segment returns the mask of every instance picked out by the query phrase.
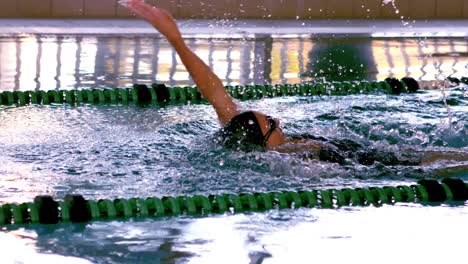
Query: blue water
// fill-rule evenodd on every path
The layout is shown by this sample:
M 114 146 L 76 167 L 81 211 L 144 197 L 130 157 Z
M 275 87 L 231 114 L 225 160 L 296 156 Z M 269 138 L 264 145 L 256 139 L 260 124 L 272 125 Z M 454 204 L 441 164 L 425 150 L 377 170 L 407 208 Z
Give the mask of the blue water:
M 426 166 L 388 166 L 378 163 L 368 166 L 357 164 L 343 165 L 304 159 L 295 155 L 272 152 L 241 153 L 223 150 L 211 142 L 213 134 L 220 128 L 214 112 L 210 105 L 180 105 L 161 108 L 141 108 L 133 106 L 54 106 L 0 107 L 0 203 L 30 201 L 37 195 L 47 194 L 59 199 L 70 193 L 82 194 L 88 199 L 136 197 L 250 192 L 411 184 L 422 178 L 441 178 L 453 176 L 468 180 L 467 162 L 444 162 Z M 464 257 L 463 240 L 467 234 L 464 221 L 468 212 L 467 205 L 426 206 L 415 204 L 360 208 L 276 210 L 260 213 L 215 215 L 204 218 L 181 217 L 158 219 L 135 219 L 123 221 L 99 221 L 82 224 L 19 226 L 3 228 L 0 237 L 4 263 L 32 263 L 43 262 L 66 263 L 262 263 L 360 261 L 364 263 L 393 263 L 405 256 L 406 261 L 433 263 L 440 261 L 458 261 Z M 468 152 L 468 103 L 465 85 L 452 88 L 437 87 L 414 94 L 396 96 L 377 93 L 345 96 L 285 97 L 242 102 L 243 108 L 262 111 L 280 119 L 286 133 L 297 134 L 306 133 L 334 138 L 346 138 L 368 142 L 378 149 L 396 151 L 400 148 Z M 52 79 L 66 88 L 76 85 L 73 80 L 66 81 L 61 74 Z M 89 77 L 97 74 L 82 73 L 92 87 L 99 87 L 99 78 Z M 453 64 L 457 74 L 463 75 L 463 56 Z M 270 77 L 272 82 L 282 82 L 273 65 Z M 190 82 L 187 76 L 183 80 L 172 79 L 175 84 Z M 380 68 L 367 68 L 376 78 Z M 11 89 L 28 90 L 23 85 Z M 134 72 L 132 67 L 124 76 Z M 211 62 L 215 65 L 224 59 Z

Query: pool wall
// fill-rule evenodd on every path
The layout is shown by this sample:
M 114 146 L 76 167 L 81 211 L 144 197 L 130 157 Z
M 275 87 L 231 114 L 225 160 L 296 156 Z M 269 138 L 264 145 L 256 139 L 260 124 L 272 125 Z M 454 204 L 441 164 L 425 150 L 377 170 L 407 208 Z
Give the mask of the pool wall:
M 153 0 L 146 0 L 146 2 L 155 3 L 169 10 L 178 18 L 251 18 L 274 19 L 364 19 L 372 18 L 381 19 L 400 19 L 402 16 L 407 19 L 468 19 L 468 0 L 396 0 L 392 1 L 374 0 L 226 0 L 222 1 L 210 0 L 199 1 L 185 0 L 159 1 Z M 129 18 L 133 15 L 118 4 L 118 0 L 14 0 L 0 0 L 0 17 L 35 18 Z

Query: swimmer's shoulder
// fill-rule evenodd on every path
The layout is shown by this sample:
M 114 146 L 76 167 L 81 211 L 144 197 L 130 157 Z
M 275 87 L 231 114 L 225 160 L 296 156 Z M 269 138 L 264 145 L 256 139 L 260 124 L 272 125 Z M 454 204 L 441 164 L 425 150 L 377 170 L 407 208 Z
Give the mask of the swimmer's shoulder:
M 329 144 L 323 141 L 316 140 L 312 139 L 302 138 L 289 138 L 287 143 L 281 145 L 274 148 L 273 150 L 282 153 L 294 153 L 307 152 L 318 153 L 322 150 L 329 147 Z
M 290 138 L 287 143 L 279 146 L 274 149 L 275 151 L 283 153 L 290 153 L 298 155 L 307 160 L 311 159 L 315 159 L 323 161 L 337 163 L 341 164 L 345 164 L 346 158 L 344 154 L 340 151 L 338 147 L 331 143 L 320 139 L 319 140 L 307 138 Z

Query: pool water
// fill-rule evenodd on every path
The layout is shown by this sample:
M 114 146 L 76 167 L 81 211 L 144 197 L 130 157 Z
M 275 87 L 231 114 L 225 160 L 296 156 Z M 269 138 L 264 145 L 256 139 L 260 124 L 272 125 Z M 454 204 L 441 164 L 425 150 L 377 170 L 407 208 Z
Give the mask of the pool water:
M 351 37 L 344 35 L 323 36 L 297 35 L 277 35 L 261 34 L 229 39 L 212 39 L 202 35 L 187 35 L 187 45 L 209 65 L 225 84 L 296 83 L 318 78 L 330 81 L 355 80 L 382 80 L 388 77 L 399 77 L 410 76 L 418 80 L 428 80 L 443 79 L 448 76 L 462 77 L 467 75 L 468 53 L 468 40 L 464 38 L 387 38 Z M 16 36 L 0 35 L 0 90 L 38 90 L 124 87 L 137 83 L 162 82 L 170 86 L 194 85 L 177 55 L 165 40 L 153 37 L 89 35 L 23 35 Z
M 224 150 L 211 141 L 219 126 L 213 109 L 207 104 L 158 107 L 117 106 L 113 105 L 0 107 L 0 203 L 31 201 L 37 195 L 47 194 L 61 200 L 68 193 L 82 194 L 88 199 L 137 197 L 275 191 L 411 184 L 422 178 L 458 177 L 468 180 L 467 162 L 442 162 L 427 166 L 388 166 L 378 163 L 367 166 L 356 164 L 341 165 L 305 159 L 295 155 L 272 152 L 244 153 Z M 319 209 L 274 210 L 258 213 L 216 215 L 200 218 L 184 216 L 175 218 L 98 221 L 82 224 L 15 226 L 3 228 L 0 237 L 5 263 L 57 262 L 64 263 L 259 263 L 360 261 L 364 263 L 393 263 L 400 260 L 433 263 L 464 258 L 461 241 L 468 235 L 463 221 L 468 213 L 467 204 L 432 205 L 398 204 L 392 206 Z M 339 42 L 328 39 L 301 39 L 261 38 L 244 40 L 191 40 L 198 53 L 205 57 L 226 84 L 299 82 L 317 78 L 330 80 L 363 79 L 382 79 L 389 76 L 402 77 L 406 75 L 428 80 L 454 76 L 467 76 L 466 39 L 427 39 L 422 45 L 418 39 L 343 39 Z M 454 87 L 439 87 L 399 96 L 376 93 L 344 96 L 301 96 L 273 98 L 242 102 L 243 108 L 262 111 L 280 119 L 286 133 L 319 135 L 331 138 L 347 138 L 372 144 L 377 149 L 398 151 L 403 148 L 468 152 L 468 104 L 466 85 Z M 15 46 L 14 56 L 10 49 L 2 48 L 1 90 L 105 88 L 157 81 L 173 85 L 193 84 L 172 51 L 162 40 L 147 38 L 83 38 L 78 42 L 76 37 L 32 36 L 1 39 L 0 46 Z M 360 55 L 361 63 L 355 63 L 356 58 L 340 58 L 339 50 Z M 37 49 L 23 48 L 26 42 Z M 36 56 L 25 56 L 28 51 Z

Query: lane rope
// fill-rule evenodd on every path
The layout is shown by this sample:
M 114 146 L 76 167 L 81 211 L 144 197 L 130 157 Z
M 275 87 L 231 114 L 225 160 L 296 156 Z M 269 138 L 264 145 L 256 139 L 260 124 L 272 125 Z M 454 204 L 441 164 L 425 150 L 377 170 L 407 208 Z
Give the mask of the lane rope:
M 99 89 L 32 91 L 4 91 L 0 93 L 0 105 L 14 106 L 22 106 L 34 104 L 44 105 L 55 104 L 66 104 L 76 106 L 84 104 L 124 104 L 150 105 L 183 104 L 190 103 L 195 104 L 206 103 L 197 88 L 193 86 L 178 87 L 167 87 L 163 84 L 153 84 L 149 86 L 142 84 L 136 84 L 131 88 Z M 234 99 L 247 100 L 269 97 L 290 96 L 297 95 L 306 96 L 325 95 L 336 96 L 365 93 L 382 92 L 389 94 L 414 93 L 420 89 L 418 82 L 414 78 L 406 77 L 400 80 L 393 78 L 388 78 L 383 81 L 312 82 L 296 84 L 256 85 L 246 85 L 224 86 Z M 462 81 L 452 78 L 450 82 L 458 84 Z M 467 78 L 462 78 L 464 82 L 468 82 Z
M 276 209 L 315 208 L 336 208 L 344 206 L 379 206 L 384 204 L 407 203 L 429 203 L 437 205 L 449 202 L 455 202 L 463 204 L 468 198 L 468 184 L 459 179 L 453 178 L 446 178 L 441 181 L 425 179 L 415 184 L 407 186 L 394 186 L 313 190 L 287 191 L 279 191 L 260 193 L 220 194 L 209 195 L 150 197 L 146 198 L 114 199 L 87 200 L 81 195 L 72 194 L 66 195 L 63 201 L 55 201 L 52 196 L 36 196 L 33 202 L 4 204 L 0 206 L 0 226 L 32 224 L 56 224 L 62 222 L 84 222 L 100 220 L 107 220 L 137 218 L 154 218 L 186 215 L 193 216 L 207 216 L 213 214 L 252 212 Z

